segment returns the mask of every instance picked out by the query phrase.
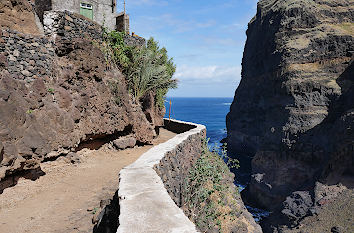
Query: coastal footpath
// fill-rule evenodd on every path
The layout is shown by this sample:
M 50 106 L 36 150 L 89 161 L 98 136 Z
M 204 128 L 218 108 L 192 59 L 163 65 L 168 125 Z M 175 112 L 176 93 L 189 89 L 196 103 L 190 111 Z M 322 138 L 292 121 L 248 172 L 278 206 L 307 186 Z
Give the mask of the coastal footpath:
M 230 154 L 240 159 L 244 180 L 248 185 L 242 193 L 243 200 L 249 205 L 272 211 L 271 215 L 262 222 L 263 232 L 353 232 L 353 219 L 354 205 L 353 201 L 354 127 L 354 69 L 353 64 L 354 42 L 354 6 L 351 0 L 316 0 L 312 1 L 302 0 L 290 1 L 261 0 L 258 4 L 256 16 L 249 22 L 242 66 L 242 79 L 227 117 L 227 141 Z
M 164 112 L 163 97 L 177 83 L 172 77 L 175 67 L 164 48 L 160 48 L 153 39 L 147 40 L 114 31 L 110 32 L 97 23 L 78 14 L 65 11 L 43 11 L 39 18 L 36 14 L 36 1 L 20 0 L 6 0 L 0 2 L 0 202 L 1 228 L 9 232 L 126 232 L 238 232 L 259 233 L 261 229 L 242 202 L 238 188 L 233 184 L 234 176 L 217 153 L 210 151 L 207 143 L 205 127 L 191 123 L 163 119 Z M 157 65 L 148 61 L 143 66 L 135 61 L 136 56 L 150 57 L 156 54 L 160 57 L 158 66 L 151 66 L 148 72 L 156 70 L 162 88 L 140 90 L 134 88 L 133 81 L 142 77 L 128 77 L 127 72 L 133 70 L 135 74 L 142 74 L 146 64 Z

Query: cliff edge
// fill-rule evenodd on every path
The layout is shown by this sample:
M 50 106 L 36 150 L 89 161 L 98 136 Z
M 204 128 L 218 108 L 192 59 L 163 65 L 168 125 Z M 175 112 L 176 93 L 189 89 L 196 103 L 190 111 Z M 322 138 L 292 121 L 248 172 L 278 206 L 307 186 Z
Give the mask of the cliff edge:
M 250 180 L 242 198 L 249 204 L 270 210 L 276 213 L 281 213 L 282 222 L 276 217 L 273 222 L 267 222 L 268 226 L 273 224 L 275 229 L 279 225 L 295 226 L 303 218 L 316 212 L 321 205 L 320 199 L 325 197 L 323 185 L 332 190 L 334 195 L 340 195 L 340 190 L 353 188 L 354 126 L 354 88 L 353 52 L 354 48 L 354 8 L 353 1 L 347 0 L 332 1 L 328 0 L 299 0 L 293 1 L 263 0 L 258 3 L 257 14 L 248 25 L 247 38 L 242 65 L 242 80 L 236 91 L 234 100 L 227 117 L 228 145 L 230 154 L 240 158 L 244 173 L 249 167 L 251 173 L 246 175 Z

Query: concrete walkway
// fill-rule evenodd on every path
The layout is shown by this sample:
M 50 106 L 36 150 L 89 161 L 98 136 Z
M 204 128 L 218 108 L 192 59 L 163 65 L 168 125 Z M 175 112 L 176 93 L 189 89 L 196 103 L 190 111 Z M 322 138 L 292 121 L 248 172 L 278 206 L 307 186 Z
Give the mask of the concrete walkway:
M 160 161 L 164 158 L 167 153 L 178 149 L 179 146 L 184 146 L 188 143 L 192 143 L 192 137 L 200 141 L 205 136 L 206 126 L 191 123 L 173 120 L 172 124 L 179 125 L 179 129 L 185 126 L 192 126 L 195 127 L 183 133 L 178 134 L 173 138 L 164 143 L 157 145 L 142 155 L 137 161 L 121 170 L 120 174 L 119 193 L 118 191 L 120 210 L 118 233 L 198 233 L 195 226 L 175 203 L 169 195 L 161 179 L 155 171 L 154 166 L 159 165 Z M 187 153 L 183 156 L 194 156 Z

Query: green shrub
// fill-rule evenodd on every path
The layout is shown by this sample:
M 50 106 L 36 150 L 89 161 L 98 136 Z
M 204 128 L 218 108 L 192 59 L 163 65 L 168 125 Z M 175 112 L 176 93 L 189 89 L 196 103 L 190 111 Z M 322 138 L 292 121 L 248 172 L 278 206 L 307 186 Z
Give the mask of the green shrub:
M 106 56 L 106 61 L 111 62 L 117 66 L 121 69 L 123 73 L 125 73 L 130 65 L 131 65 L 132 49 L 132 48 L 128 46 L 124 43 L 124 39 L 125 33 L 121 32 L 114 31 L 108 32 L 104 31 L 104 42 L 102 48 Z
M 151 91 L 154 93 L 156 105 L 163 109 L 165 97 L 169 89 L 177 87 L 177 80 L 172 78 L 176 68 L 173 62 L 173 59 L 168 57 L 166 48 L 160 48 L 157 42 L 152 38 L 148 39 L 146 46 L 139 47 L 131 47 L 126 45 L 124 41 L 125 33 L 116 31 L 108 32 L 105 29 L 103 34 L 104 42 L 101 47 L 106 57 L 107 65 L 114 65 L 120 68 L 127 80 L 129 91 L 133 96 L 137 104 L 144 95 Z

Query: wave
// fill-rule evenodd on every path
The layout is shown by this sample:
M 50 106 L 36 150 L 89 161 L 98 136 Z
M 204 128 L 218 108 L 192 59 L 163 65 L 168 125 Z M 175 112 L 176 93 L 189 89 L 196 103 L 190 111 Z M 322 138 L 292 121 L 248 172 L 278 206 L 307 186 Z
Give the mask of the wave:
M 230 106 L 232 103 L 222 103 L 222 105 L 226 105 Z

